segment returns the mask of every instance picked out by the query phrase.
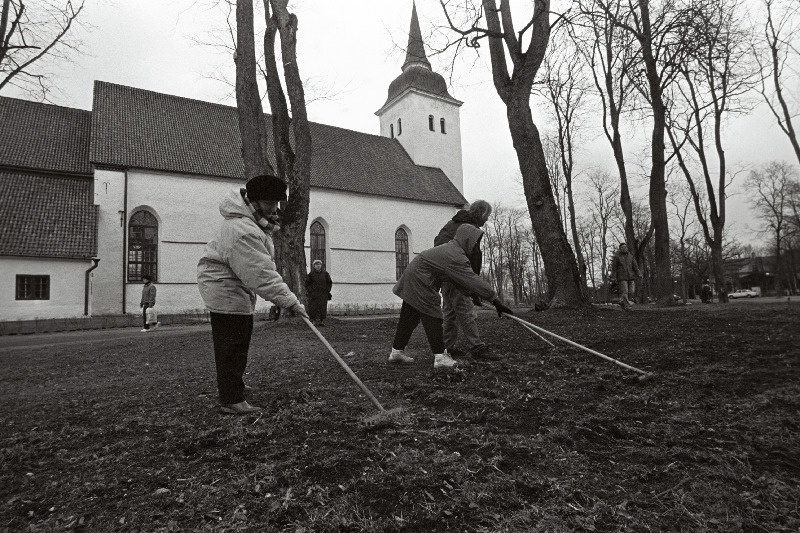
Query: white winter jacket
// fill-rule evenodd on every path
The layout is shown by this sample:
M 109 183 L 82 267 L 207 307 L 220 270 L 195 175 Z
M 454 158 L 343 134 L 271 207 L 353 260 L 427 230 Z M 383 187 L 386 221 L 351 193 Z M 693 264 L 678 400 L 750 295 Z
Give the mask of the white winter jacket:
M 284 282 L 277 270 L 273 257 L 275 252 L 271 234 L 266 233 L 256 222 L 245 203 L 240 191 L 236 188 L 221 201 L 219 209 L 224 219 L 215 238 L 206 245 L 198 266 L 198 288 L 207 308 L 213 312 L 229 314 L 253 314 L 257 295 L 283 308 L 289 308 L 298 303 L 298 299 Z

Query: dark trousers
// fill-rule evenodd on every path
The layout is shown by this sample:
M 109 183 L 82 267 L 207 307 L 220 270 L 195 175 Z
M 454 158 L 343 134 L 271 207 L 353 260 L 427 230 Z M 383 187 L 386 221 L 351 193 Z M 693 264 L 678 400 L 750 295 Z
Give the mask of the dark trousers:
M 444 352 L 443 328 L 443 319 L 427 315 L 421 313 L 415 308 L 404 301 L 401 308 L 400 316 L 392 347 L 399 350 L 405 349 L 413 332 L 419 323 L 422 322 L 431 349 L 434 354 L 440 354 Z
M 253 316 L 217 313 L 211 312 L 210 315 L 217 376 L 217 385 L 221 404 L 233 404 L 245 401 L 243 377 L 247 363 L 248 352 L 253 329 Z
M 147 309 L 149 308 L 148 304 L 144 304 L 142 307 L 143 327 L 145 329 L 149 329 L 149 324 L 147 320 Z
M 318 296 L 314 295 L 309 296 L 309 303 L 308 312 L 310 319 L 314 322 L 321 321 L 325 319 L 327 315 L 327 295 Z

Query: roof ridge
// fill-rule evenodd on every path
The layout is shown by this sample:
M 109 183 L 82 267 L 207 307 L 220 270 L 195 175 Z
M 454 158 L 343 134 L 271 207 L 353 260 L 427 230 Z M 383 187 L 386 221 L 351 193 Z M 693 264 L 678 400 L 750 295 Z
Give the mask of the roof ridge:
M 205 105 L 211 105 L 231 109 L 236 109 L 236 106 L 227 105 L 216 102 L 172 94 L 122 84 L 100 80 L 95 80 L 94 82 L 95 88 L 99 85 L 104 85 L 119 88 L 128 89 L 135 92 L 141 92 L 148 93 L 159 96 L 166 97 L 193 102 L 201 103 Z M 268 112 L 263 114 L 271 116 Z
M 20 102 L 24 102 L 30 104 L 50 107 L 64 109 L 72 111 L 78 111 L 86 113 L 90 113 L 93 111 L 80 108 L 72 107 L 67 106 L 63 105 L 37 101 L 14 97 L 4 96 L 0 96 L 0 100 L 14 100 Z
M 220 107 L 227 109 L 236 110 L 236 106 L 223 104 L 200 99 L 171 94 L 135 87 L 99 80 L 95 80 L 95 85 L 99 84 L 133 90 L 137 92 L 144 92 L 159 96 L 195 102 L 205 105 L 210 105 Z M 387 138 L 379 134 L 370 133 L 316 121 L 309 120 L 309 123 L 316 126 L 322 126 L 351 132 L 374 137 Z M 272 117 L 272 113 L 264 112 L 264 116 Z

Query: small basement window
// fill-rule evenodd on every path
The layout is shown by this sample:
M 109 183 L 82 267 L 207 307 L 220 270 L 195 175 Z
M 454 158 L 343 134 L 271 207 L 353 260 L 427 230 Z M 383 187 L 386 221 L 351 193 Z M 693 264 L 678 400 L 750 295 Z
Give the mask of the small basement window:
M 16 275 L 16 300 L 49 300 L 50 296 L 49 292 L 50 286 L 50 275 Z

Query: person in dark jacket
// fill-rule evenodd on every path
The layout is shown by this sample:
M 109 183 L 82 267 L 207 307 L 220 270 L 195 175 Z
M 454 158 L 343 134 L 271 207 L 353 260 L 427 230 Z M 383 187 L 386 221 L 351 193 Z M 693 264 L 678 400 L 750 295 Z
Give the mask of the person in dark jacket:
M 626 242 L 619 245 L 619 251 L 614 257 L 611 267 L 611 279 L 618 282 L 622 307 L 626 309 L 632 305 L 631 299 L 635 298 L 635 280 L 641 277 L 639 267 L 633 255 L 629 253 Z
M 143 328 L 140 332 L 149 332 L 151 325 L 148 320 L 147 313 L 148 308 L 154 308 L 156 301 L 156 288 L 152 281 L 152 276 L 148 274 L 144 274 L 142 277 L 144 284 L 142 290 L 142 294 L 140 302 L 140 307 L 142 308 L 143 324 Z M 154 329 L 160 324 L 156 321 L 153 325 Z
M 307 276 L 305 284 L 307 291 L 309 304 L 308 313 L 312 322 L 317 326 L 325 326 L 324 321 L 327 315 L 327 303 L 331 298 L 332 281 L 328 272 L 324 270 L 322 261 L 318 259 L 312 262 L 312 269 Z
M 492 286 L 473 271 L 469 258 L 484 233 L 471 224 L 463 224 L 457 229 L 454 239 L 442 245 L 423 251 L 410 262 L 392 291 L 403 300 L 399 319 L 389 358 L 390 363 L 413 363 L 414 359 L 405 354 L 405 349 L 416 326 L 422 321 L 434 358 L 434 369 L 451 368 L 457 364 L 445 350 L 442 327 L 443 322 L 440 296 L 439 292 L 443 282 L 447 281 L 464 294 L 473 295 L 492 302 L 499 315 L 514 313 L 500 301 Z
M 449 281 L 445 281 L 442 286 L 443 336 L 446 350 L 452 355 L 463 356 L 464 352 L 456 348 L 460 330 L 467 347 L 468 353 L 473 357 L 479 359 L 500 359 L 485 344 L 482 340 L 475 320 L 476 316 L 474 304 L 480 305 L 480 301 L 462 293 Z M 458 211 L 454 217 L 446 223 L 434 240 L 434 246 L 438 246 L 446 243 L 453 239 L 459 227 L 463 224 L 469 224 L 477 228 L 483 227 L 491 214 L 492 209 L 490 204 L 483 200 L 475 200 L 467 209 Z M 482 263 L 482 253 L 479 244 L 468 255 L 471 268 L 476 274 L 480 274 Z
M 708 279 L 705 279 L 701 287 L 701 299 L 703 303 L 711 303 L 713 298 L 713 293 Z

